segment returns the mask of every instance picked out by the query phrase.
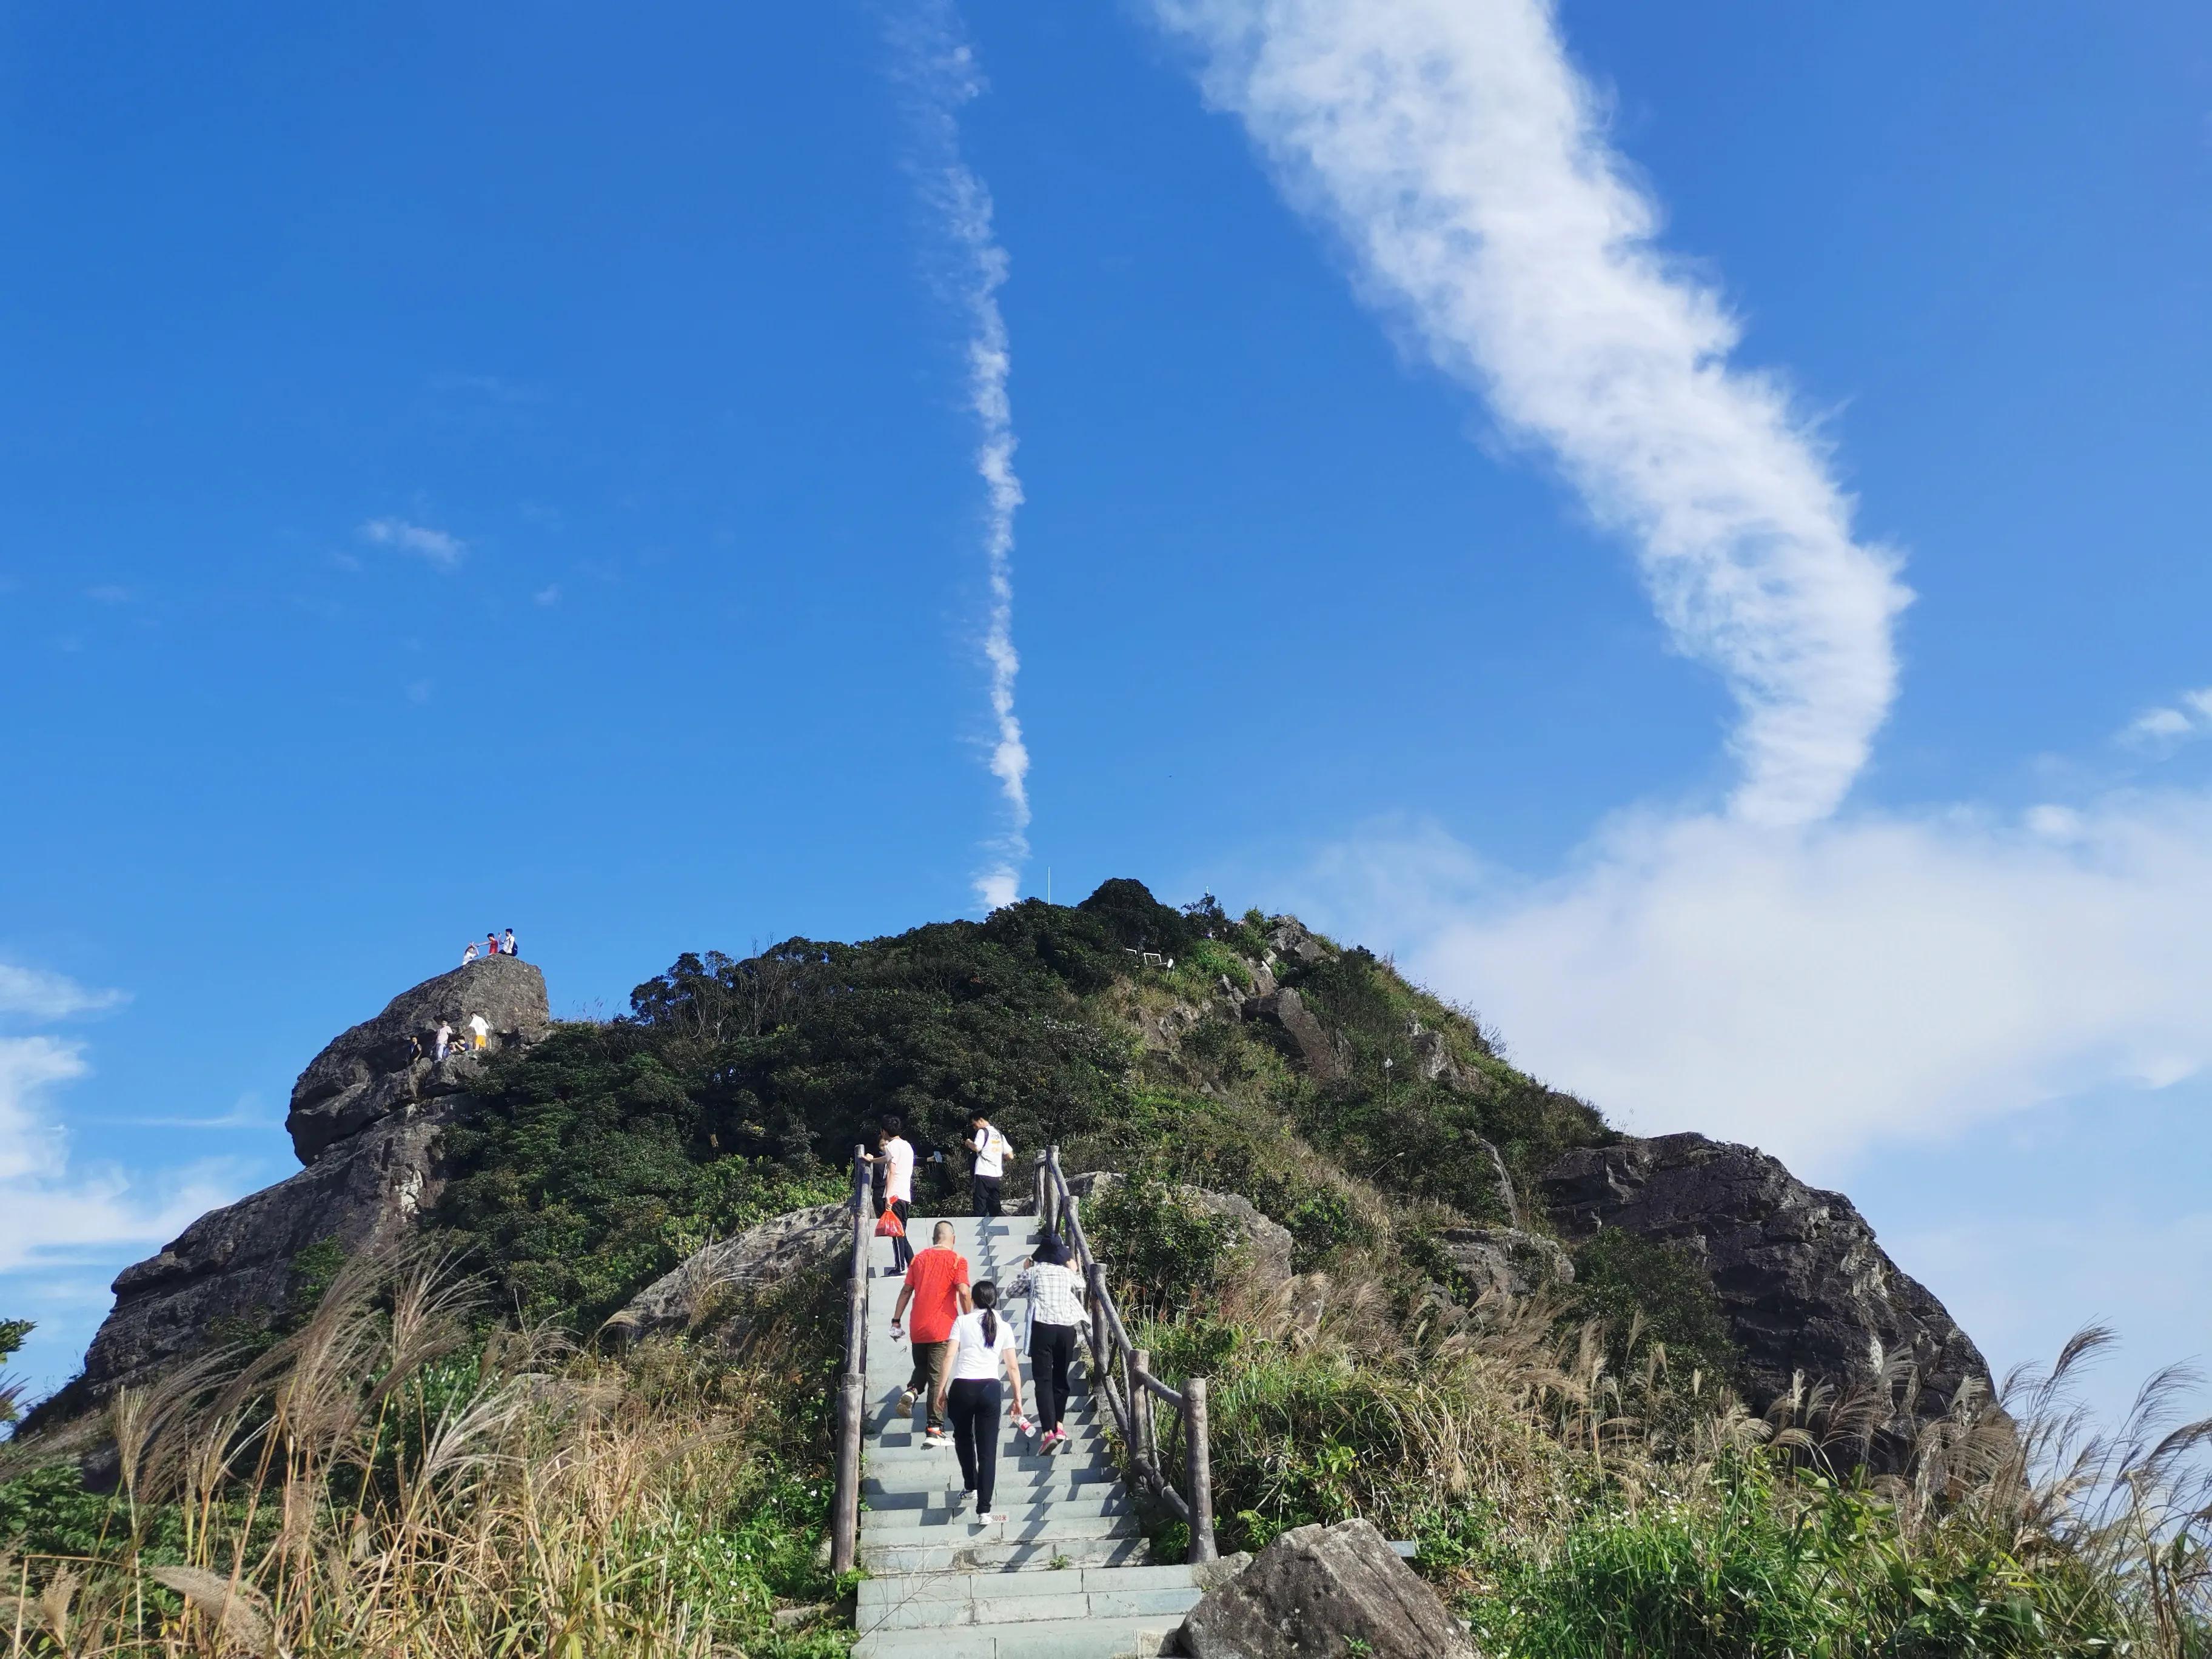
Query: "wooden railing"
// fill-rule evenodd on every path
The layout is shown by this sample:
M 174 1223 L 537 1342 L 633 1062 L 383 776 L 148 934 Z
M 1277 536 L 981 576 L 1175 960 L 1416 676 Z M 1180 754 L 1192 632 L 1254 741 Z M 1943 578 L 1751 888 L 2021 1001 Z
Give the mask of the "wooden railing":
M 1092 1385 L 1106 1401 L 1127 1452 L 1134 1481 L 1188 1526 L 1188 1561 L 1204 1562 L 1216 1558 L 1207 1431 L 1206 1384 L 1202 1377 L 1188 1378 L 1176 1389 L 1151 1373 L 1149 1352 L 1133 1346 L 1110 1291 L 1103 1266 L 1094 1255 L 1083 1229 L 1079 1211 L 1060 1163 L 1059 1148 L 1055 1145 L 1036 1156 L 1036 1209 L 1040 1233 L 1056 1231 L 1070 1243 L 1086 1286 Z M 1182 1448 L 1179 1482 L 1170 1475 L 1164 1462 L 1156 1407 L 1164 1405 L 1179 1419 Z
M 865 1146 L 854 1152 L 850 1204 L 852 1220 L 851 1255 L 845 1340 L 845 1368 L 841 1376 L 836 1425 L 836 1462 L 831 1527 L 831 1565 L 834 1574 L 852 1571 L 857 1561 L 861 1456 L 865 1420 L 871 1273 L 871 1246 L 875 1217 L 870 1164 Z

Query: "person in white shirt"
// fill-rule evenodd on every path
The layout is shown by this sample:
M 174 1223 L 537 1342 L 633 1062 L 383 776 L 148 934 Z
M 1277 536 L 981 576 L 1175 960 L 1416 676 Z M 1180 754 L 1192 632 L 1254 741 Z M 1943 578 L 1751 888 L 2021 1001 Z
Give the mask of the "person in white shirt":
M 490 1031 L 489 1024 L 480 1012 L 471 1016 L 465 1023 L 472 1038 L 472 1045 L 475 1049 L 482 1050 L 487 1048 Z
M 979 1111 L 972 1118 L 972 1135 L 968 1144 L 974 1154 L 971 1188 L 972 1212 L 978 1216 L 996 1217 L 1001 1213 L 1001 1184 L 1005 1159 L 1012 1155 L 1013 1146 Z
M 478 956 L 478 949 L 472 939 L 467 945 L 462 960 L 462 965 L 465 967 L 477 960 Z
M 436 1060 L 442 1061 L 447 1059 L 450 1048 L 453 1033 L 450 1023 L 441 1018 L 434 1035 Z
M 902 1138 L 903 1120 L 892 1114 L 883 1118 L 878 1138 L 878 1152 L 870 1156 L 870 1162 L 886 1165 L 885 1207 L 897 1214 L 902 1230 L 910 1216 L 915 1153 L 913 1146 Z M 893 1276 L 904 1275 L 915 1253 L 903 1232 L 893 1239 Z
M 1029 1350 L 1037 1398 L 1038 1451 L 1055 1451 L 1068 1440 L 1062 1421 L 1068 1401 L 1070 1364 L 1076 1352 L 1079 1328 L 1090 1324 L 1081 1279 L 1068 1262 L 1066 1246 L 1056 1237 L 1048 1233 L 1006 1291 L 1008 1297 L 1030 1297 L 1031 1315 Z
M 514 931 L 510 927 L 505 930 L 502 944 L 502 953 L 509 957 L 515 957 L 517 953 Z
M 985 1279 L 970 1287 L 973 1310 L 960 1316 L 954 1322 L 951 1359 L 938 1384 L 938 1405 L 949 1414 L 963 1480 L 963 1492 L 975 1494 L 977 1526 L 1006 1520 L 992 1510 L 995 1483 L 1000 1406 L 1004 1395 L 1000 1378 L 1002 1373 L 1012 1392 L 1012 1413 L 1018 1420 L 1022 1415 L 1020 1368 L 1010 1322 L 997 1315 L 997 1286 Z

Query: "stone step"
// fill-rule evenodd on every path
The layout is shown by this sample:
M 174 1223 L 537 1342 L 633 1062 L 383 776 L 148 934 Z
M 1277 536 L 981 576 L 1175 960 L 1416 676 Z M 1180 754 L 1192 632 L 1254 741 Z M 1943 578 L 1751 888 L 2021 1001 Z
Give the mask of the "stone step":
M 1146 1564 L 1150 1546 L 1140 1535 L 1088 1539 L 998 1540 L 978 1533 L 968 1541 L 906 1540 L 880 1544 L 863 1540 L 860 1551 L 860 1564 L 873 1574 L 1008 1572 L 1062 1568 Z
M 883 1604 L 858 1614 L 855 1625 L 862 1632 L 1015 1626 L 1049 1622 L 1153 1616 L 1179 1617 L 1197 1603 L 1203 1593 L 1193 1586 L 1186 1588 L 1085 1592 L 1077 1589 L 1061 1593 L 1006 1596 L 987 1594 L 969 1601 L 932 1599 Z M 1001 1578 L 1067 1577 L 1073 1574 L 994 1575 Z
M 944 1516 L 924 1525 L 907 1512 L 863 1511 L 860 1519 L 860 1536 L 870 1543 L 898 1544 L 925 1541 L 940 1537 L 951 1542 L 976 1545 L 1027 1542 L 1068 1542 L 1138 1535 L 1137 1518 L 1130 1512 L 1059 1515 L 1048 1510 L 1037 1513 L 1009 1510 L 994 1511 L 1007 1517 L 982 1524 L 969 1514 Z
M 1121 1618 L 1089 1618 L 994 1627 L 873 1631 L 860 1637 L 851 1650 L 854 1659 L 1116 1659 L 1120 1656 L 1158 1651 L 1158 1641 L 1181 1624 L 1180 1613 Z
M 1060 1502 L 1103 1503 L 1127 1495 L 1119 1481 L 1010 1481 L 1001 1479 L 996 1494 L 1002 1506 Z M 870 1510 L 918 1510 L 952 1505 L 958 1493 L 957 1483 L 950 1481 L 903 1488 L 886 1487 L 877 1482 L 864 1482 L 863 1499 Z
M 880 1507 L 904 1506 L 927 1496 L 959 1490 L 960 1480 L 957 1462 L 948 1462 L 942 1468 L 909 1463 L 890 1469 L 872 1463 L 862 1483 L 862 1496 L 869 1504 Z M 1016 1468 L 1002 1463 L 996 1479 L 997 1490 L 1012 1502 L 1017 1492 L 1092 1496 L 1121 1487 L 1118 1472 L 1109 1468 L 1073 1468 L 1066 1465 Z
M 1105 1496 L 1069 1498 L 1055 1494 L 1031 1503 L 1019 1502 L 1015 1492 L 1003 1489 L 994 1493 L 994 1510 L 1016 1525 L 1131 1513 L 1131 1506 L 1125 1492 L 1108 1488 Z M 933 1501 L 925 1504 L 867 1508 L 861 1514 L 862 1532 L 873 1535 L 902 1528 L 966 1526 L 973 1517 L 972 1502 L 956 1504 L 950 1501 L 953 1494 L 930 1494 Z
M 1190 1589 L 1195 1584 L 1194 1569 L 1186 1564 L 1096 1567 L 1036 1568 L 997 1572 L 895 1574 L 863 1579 L 858 1586 L 857 1605 L 864 1610 L 878 1605 L 928 1600 L 972 1601 L 1026 1595 L 1057 1595 L 1080 1590 L 1085 1593 Z

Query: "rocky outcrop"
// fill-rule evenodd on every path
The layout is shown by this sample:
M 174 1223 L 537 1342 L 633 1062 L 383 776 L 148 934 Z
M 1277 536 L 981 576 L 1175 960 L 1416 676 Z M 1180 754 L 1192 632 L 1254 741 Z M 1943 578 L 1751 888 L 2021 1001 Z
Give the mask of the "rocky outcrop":
M 849 1205 L 835 1203 L 797 1210 L 773 1218 L 731 1238 L 706 1246 L 639 1293 L 607 1322 L 633 1341 L 656 1334 L 682 1333 L 726 1311 L 737 1316 L 734 1326 L 718 1333 L 726 1340 L 742 1340 L 744 1307 L 765 1291 L 836 1264 L 851 1246 L 853 1221 Z
M 1440 1238 L 1455 1269 L 1468 1280 L 1477 1296 L 1490 1292 L 1524 1298 L 1545 1288 L 1572 1284 L 1576 1273 L 1570 1254 L 1555 1240 L 1512 1228 L 1457 1227 L 1445 1230 Z
M 486 1054 L 538 1039 L 550 1028 L 544 981 L 536 966 L 504 956 L 487 958 L 423 982 L 394 998 L 380 1015 L 344 1032 L 307 1064 L 293 1091 L 288 1128 L 306 1169 L 286 1181 L 202 1217 L 154 1257 L 127 1268 L 113 1281 L 117 1304 L 90 1345 L 81 1378 L 41 1410 L 56 1421 L 128 1384 L 147 1381 L 171 1361 L 229 1335 L 244 1336 L 283 1311 L 300 1287 L 295 1257 L 307 1248 L 331 1243 L 349 1254 L 401 1241 L 439 1198 L 446 1177 L 438 1153 L 439 1133 L 460 1113 Z M 456 1049 L 445 1063 L 416 1056 L 407 1039 L 420 1038 L 427 1057 L 441 1020 L 453 1026 L 458 1045 L 479 1014 L 489 1030 L 485 1049 Z
M 1982 1355 L 1933 1294 L 1896 1267 L 1848 1198 L 1802 1184 L 1778 1160 L 1750 1147 L 1683 1133 L 1571 1152 L 1547 1172 L 1541 1185 L 1552 1216 L 1565 1237 L 1579 1243 L 1607 1226 L 1685 1245 L 1702 1258 L 1745 1359 L 1753 1409 L 1760 1411 L 1790 1389 L 1794 1376 L 1845 1386 L 1874 1376 L 1888 1359 L 1908 1355 L 1917 1372 L 1920 1415 L 1940 1413 L 1968 1377 L 1987 1386 L 1990 1374 Z
M 121 1385 L 144 1382 L 170 1361 L 230 1334 L 244 1335 L 286 1306 L 298 1285 L 293 1259 L 310 1246 L 332 1242 L 349 1254 L 394 1243 L 411 1231 L 419 1213 L 434 1204 L 444 1183 L 434 1146 L 439 1132 L 458 1110 L 457 1100 L 402 1107 L 364 1132 L 330 1148 L 314 1164 L 278 1184 L 200 1218 L 156 1255 L 127 1268 L 113 1281 L 117 1304 L 89 1346 L 82 1378 L 71 1390 L 79 1403 L 90 1405 Z
M 1283 1031 L 1310 1073 L 1322 1082 L 1335 1081 L 1346 1074 L 1345 1064 L 1328 1033 L 1293 988 L 1283 987 L 1268 994 L 1243 1001 L 1239 1011 L 1245 1018 L 1260 1017 L 1272 1020 Z
M 1335 1659 L 1350 1653 L 1374 1659 L 1477 1659 L 1468 1636 L 1435 1594 L 1395 1552 L 1370 1522 L 1352 1519 L 1333 1526 L 1310 1525 L 1287 1531 L 1262 1550 L 1245 1570 L 1208 1590 L 1170 1640 L 1168 1650 L 1195 1659 Z
M 330 1147 L 405 1106 L 466 1091 L 481 1054 L 472 1047 L 459 1049 L 443 1065 L 434 1063 L 434 1032 L 441 1022 L 453 1027 L 457 1044 L 471 1040 L 471 1020 L 481 1016 L 489 1030 L 485 1053 L 536 1041 L 550 1027 L 543 975 L 533 964 L 504 955 L 489 957 L 423 982 L 394 998 L 377 1017 L 351 1028 L 333 1041 L 307 1065 L 294 1087 L 286 1125 L 301 1162 L 311 1164 Z M 419 1042 L 422 1059 L 410 1046 L 410 1037 Z

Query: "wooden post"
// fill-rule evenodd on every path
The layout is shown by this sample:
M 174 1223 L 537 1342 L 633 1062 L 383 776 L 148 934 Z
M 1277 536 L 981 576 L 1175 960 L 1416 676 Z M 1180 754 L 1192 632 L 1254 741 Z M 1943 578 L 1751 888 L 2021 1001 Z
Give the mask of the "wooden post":
M 1040 1237 L 1049 1236 L 1052 1231 L 1050 1218 L 1050 1197 L 1048 1190 L 1047 1152 L 1041 1148 L 1036 1154 L 1035 1163 L 1034 1206 L 1037 1232 Z
M 866 1147 L 856 1147 L 853 1167 L 851 1255 L 846 1328 L 846 1367 L 840 1377 L 830 1559 L 833 1573 L 850 1572 L 856 1564 L 861 1455 L 866 1401 L 866 1360 L 871 1274 L 872 1205 Z
M 1140 1348 L 1134 1350 L 1134 1372 L 1131 1379 L 1137 1446 L 1139 1455 L 1154 1471 L 1159 1471 L 1154 1402 L 1149 1389 L 1145 1386 L 1143 1376 L 1151 1374 L 1151 1351 Z
M 1190 1377 L 1183 1385 L 1188 1487 L 1189 1542 L 1187 1560 L 1194 1564 L 1212 1560 L 1216 1556 L 1207 1434 L 1206 1382 L 1203 1377 Z

